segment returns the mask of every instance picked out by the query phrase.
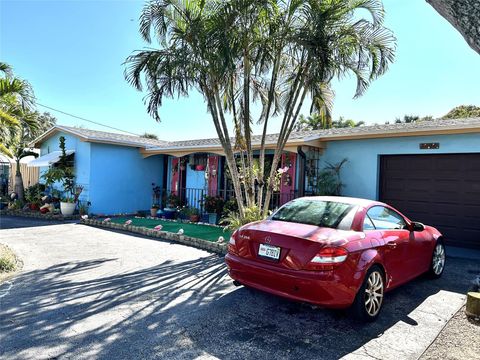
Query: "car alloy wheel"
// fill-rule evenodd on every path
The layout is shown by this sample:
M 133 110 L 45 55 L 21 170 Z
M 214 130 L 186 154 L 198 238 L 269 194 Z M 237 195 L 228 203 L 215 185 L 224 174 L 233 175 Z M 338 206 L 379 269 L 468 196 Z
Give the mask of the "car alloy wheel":
M 444 247 L 442 243 L 437 243 L 437 244 L 434 250 L 432 264 L 432 269 L 435 275 L 437 275 L 437 276 L 441 274 L 444 268 L 445 262 L 445 251 Z
M 374 270 L 376 271 L 371 272 L 367 280 L 365 289 L 364 300 L 365 309 L 369 316 L 374 317 L 378 314 L 381 308 L 383 300 L 384 292 L 384 287 L 382 274 L 378 271 Z

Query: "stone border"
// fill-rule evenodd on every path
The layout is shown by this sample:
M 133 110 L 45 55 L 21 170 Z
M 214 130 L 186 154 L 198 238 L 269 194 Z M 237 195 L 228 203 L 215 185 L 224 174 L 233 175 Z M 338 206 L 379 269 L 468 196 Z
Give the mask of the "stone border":
M 175 233 L 163 231 L 158 231 L 156 230 L 138 226 L 121 224 L 110 222 L 103 222 L 103 220 L 89 219 L 82 219 L 80 223 L 86 225 L 102 228 L 118 230 L 134 233 L 153 238 L 158 238 L 173 241 L 204 250 L 210 251 L 222 255 L 227 254 L 227 243 L 216 243 L 201 239 Z
M 35 218 L 47 220 L 78 220 L 82 217 L 79 215 L 64 216 L 60 214 L 43 214 L 38 211 L 34 211 L 12 210 L 0 210 L 0 215 L 5 216 L 12 216 L 30 218 Z

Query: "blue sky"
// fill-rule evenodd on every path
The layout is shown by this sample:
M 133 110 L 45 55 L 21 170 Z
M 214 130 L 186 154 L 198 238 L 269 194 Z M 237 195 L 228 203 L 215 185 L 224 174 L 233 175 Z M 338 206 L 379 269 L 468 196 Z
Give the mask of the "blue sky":
M 0 0 L 0 60 L 12 65 L 17 75 L 30 81 L 33 85 L 38 102 L 70 113 L 136 133 L 153 132 L 166 140 L 215 137 L 215 131 L 200 95 L 194 94 L 188 98 L 167 101 L 161 110 L 162 122 L 157 124 L 146 112 L 142 95 L 124 81 L 122 63 L 131 52 L 145 46 L 138 32 L 138 18 L 144 1 L 17 1 Z M 480 55 L 471 50 L 457 31 L 423 0 L 385 0 L 386 24 L 396 35 L 398 44 L 396 60 L 386 75 L 374 82 L 364 97 L 353 100 L 355 84 L 353 79 L 346 78 L 333 83 L 336 94 L 334 117 L 343 116 L 368 123 L 391 121 L 406 114 L 441 116 L 455 106 L 462 104 L 480 105 Z M 80 125 L 101 130 L 106 129 L 53 112 L 62 125 Z

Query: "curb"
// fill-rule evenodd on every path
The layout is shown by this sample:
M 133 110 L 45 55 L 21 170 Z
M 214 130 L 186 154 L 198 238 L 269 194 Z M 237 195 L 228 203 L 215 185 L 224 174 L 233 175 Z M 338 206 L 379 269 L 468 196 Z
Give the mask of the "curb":
M 121 224 L 110 222 L 105 222 L 93 219 L 83 219 L 79 222 L 82 224 L 100 228 L 119 230 L 126 232 L 138 234 L 148 237 L 164 239 L 180 243 L 189 246 L 216 253 L 224 256 L 227 252 L 227 243 L 217 243 L 197 238 L 170 232 L 156 230 L 138 226 Z
M 11 216 L 27 218 L 34 218 L 48 220 L 57 220 L 61 221 L 66 220 L 78 220 L 82 217 L 79 215 L 64 216 L 60 214 L 42 214 L 39 212 L 27 212 L 20 210 L 1 210 L 0 215 L 5 216 Z

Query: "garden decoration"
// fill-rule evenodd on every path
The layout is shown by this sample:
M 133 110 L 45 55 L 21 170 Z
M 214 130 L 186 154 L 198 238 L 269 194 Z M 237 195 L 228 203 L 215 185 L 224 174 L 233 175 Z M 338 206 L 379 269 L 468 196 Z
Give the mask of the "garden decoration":
M 131 225 L 132 221 L 133 220 L 128 220 L 126 221 L 125 221 L 124 225 L 126 226 Z
M 42 214 L 45 214 L 49 212 L 53 213 L 54 211 L 53 198 L 47 195 L 41 198 L 43 204 L 39 209 Z
M 104 223 L 112 221 L 111 220 L 111 218 L 105 218 L 102 222 Z
M 159 231 L 161 231 L 163 227 L 162 225 L 158 225 L 154 227 L 154 230 Z
M 177 233 L 179 235 L 183 235 L 184 234 L 184 230 L 183 229 L 179 229 Z
M 224 243 L 225 241 L 224 237 L 222 236 L 220 236 L 217 241 L 217 243 Z
M 86 220 L 84 219 L 88 219 L 88 215 L 83 215 L 82 214 L 81 219 Z

